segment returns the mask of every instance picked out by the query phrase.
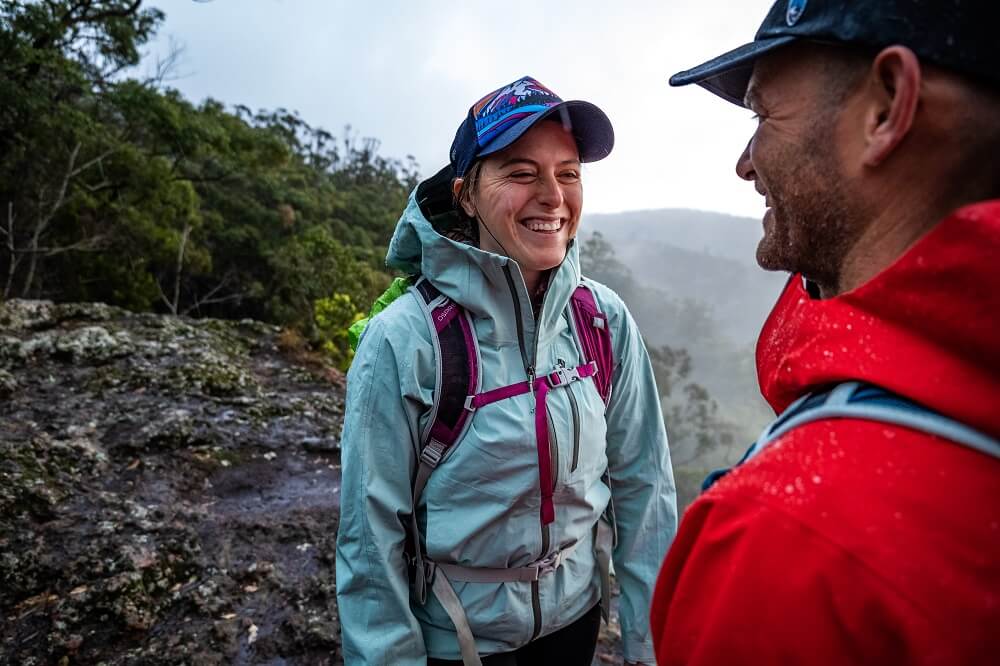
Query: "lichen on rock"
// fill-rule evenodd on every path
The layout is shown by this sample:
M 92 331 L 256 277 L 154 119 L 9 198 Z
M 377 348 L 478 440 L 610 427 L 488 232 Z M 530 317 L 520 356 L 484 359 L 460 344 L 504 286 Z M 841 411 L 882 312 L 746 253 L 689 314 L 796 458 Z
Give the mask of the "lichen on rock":
M 339 475 L 338 439 L 343 409 L 344 376 L 331 368 L 304 364 L 283 354 L 277 343 L 278 328 L 257 322 L 230 322 L 132 313 L 98 304 L 55 304 L 43 301 L 6 301 L 0 311 L 0 663 L 88 663 L 215 664 L 268 662 L 279 658 L 290 665 L 340 662 L 332 552 L 335 537 Z M 304 541 L 317 547 L 298 551 Z

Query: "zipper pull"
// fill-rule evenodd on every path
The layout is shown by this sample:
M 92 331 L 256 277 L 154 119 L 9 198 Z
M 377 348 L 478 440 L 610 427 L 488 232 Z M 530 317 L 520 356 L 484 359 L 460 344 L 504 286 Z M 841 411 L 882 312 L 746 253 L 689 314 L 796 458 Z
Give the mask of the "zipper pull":
M 530 390 L 532 397 L 534 397 L 535 391 L 535 378 L 536 380 L 535 368 L 533 365 L 529 365 L 526 370 L 527 374 L 527 378 L 529 385 Z M 534 409 L 533 407 L 531 413 L 534 414 Z

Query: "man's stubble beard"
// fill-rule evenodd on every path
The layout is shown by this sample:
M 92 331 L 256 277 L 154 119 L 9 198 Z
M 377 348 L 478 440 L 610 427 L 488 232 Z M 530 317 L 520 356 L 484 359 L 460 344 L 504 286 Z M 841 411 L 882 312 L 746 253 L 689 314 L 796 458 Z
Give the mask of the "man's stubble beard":
M 843 261 L 860 233 L 859 203 L 851 201 L 849 183 L 833 150 L 833 119 L 819 120 L 808 141 L 796 149 L 789 149 L 775 156 L 770 174 L 764 174 L 772 205 L 772 218 L 757 249 L 757 262 L 766 270 L 799 273 L 834 293 L 838 290 Z

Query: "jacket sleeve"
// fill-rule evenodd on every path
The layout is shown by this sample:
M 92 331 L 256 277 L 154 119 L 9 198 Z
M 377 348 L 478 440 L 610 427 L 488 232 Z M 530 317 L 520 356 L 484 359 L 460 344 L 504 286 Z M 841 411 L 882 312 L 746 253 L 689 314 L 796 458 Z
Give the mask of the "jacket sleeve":
M 613 553 L 613 561 L 621 592 L 619 612 L 625 660 L 654 664 L 653 642 L 649 628 L 649 609 L 656 576 L 677 528 L 676 495 L 666 433 L 658 394 L 649 357 L 637 327 L 625 306 L 621 304 L 620 322 L 612 327 L 616 364 L 611 397 L 607 411 L 607 450 L 618 541 Z
M 426 652 L 420 627 L 410 608 L 408 575 L 403 552 L 409 513 L 413 510 L 411 480 L 415 465 L 420 407 L 400 383 L 409 362 L 392 348 L 383 322 L 378 318 L 371 321 L 348 373 L 344 428 L 341 441 L 342 488 L 336 564 L 337 597 L 346 664 L 397 665 L 426 664 Z

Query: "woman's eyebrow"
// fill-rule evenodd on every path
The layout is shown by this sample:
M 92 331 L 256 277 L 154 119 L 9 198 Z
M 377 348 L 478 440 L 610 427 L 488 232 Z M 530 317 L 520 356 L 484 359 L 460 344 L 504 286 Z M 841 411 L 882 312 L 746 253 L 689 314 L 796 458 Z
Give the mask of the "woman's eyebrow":
M 513 157 L 501 163 L 500 168 L 504 168 L 512 165 L 522 163 L 526 163 L 534 166 L 538 166 L 537 162 L 528 158 L 522 157 Z
M 529 158 L 523 157 L 513 157 L 501 163 L 500 168 L 505 168 L 512 165 L 523 163 L 538 167 L 539 163 Z M 577 159 L 568 159 L 560 162 L 559 166 L 568 165 L 579 165 L 580 161 Z

